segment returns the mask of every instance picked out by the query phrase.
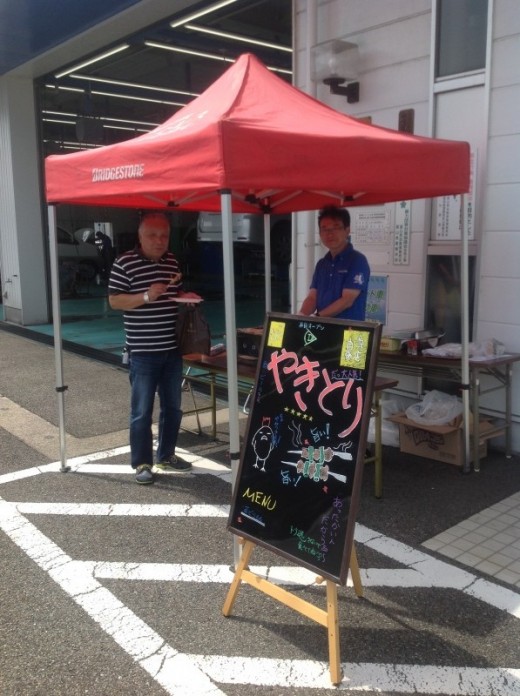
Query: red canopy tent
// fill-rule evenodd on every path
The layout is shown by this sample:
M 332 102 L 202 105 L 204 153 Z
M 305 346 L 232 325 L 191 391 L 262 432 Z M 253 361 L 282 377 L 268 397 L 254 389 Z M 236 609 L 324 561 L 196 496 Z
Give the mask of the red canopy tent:
M 467 192 L 469 177 L 469 146 L 465 143 L 428 139 L 369 125 L 339 113 L 288 84 L 273 74 L 253 55 L 245 54 L 201 95 L 151 132 L 119 144 L 62 156 L 49 156 L 45 162 L 47 202 L 146 208 L 173 206 L 194 210 L 220 210 L 220 190 L 229 188 L 233 197 L 233 211 L 257 212 L 259 202 L 266 203 L 271 211 L 282 212 L 317 209 L 328 203 L 368 204 Z
M 317 209 L 328 204 L 352 206 L 465 193 L 469 188 L 469 147 L 467 143 L 424 138 L 373 126 L 341 114 L 290 85 L 271 73 L 254 55 L 244 54 L 206 91 L 153 131 L 119 144 L 46 159 L 45 170 L 51 237 L 56 224 L 54 206 L 60 203 L 158 209 L 177 208 L 191 210 L 222 211 L 227 335 L 236 334 L 234 299 L 231 212 L 278 213 Z M 239 438 L 235 342 L 228 341 L 228 361 L 231 460 L 238 460 Z M 55 340 L 60 336 L 56 316 L 59 312 L 59 301 L 55 302 Z M 57 360 L 58 382 L 62 372 Z M 59 297 L 57 282 L 53 294 Z

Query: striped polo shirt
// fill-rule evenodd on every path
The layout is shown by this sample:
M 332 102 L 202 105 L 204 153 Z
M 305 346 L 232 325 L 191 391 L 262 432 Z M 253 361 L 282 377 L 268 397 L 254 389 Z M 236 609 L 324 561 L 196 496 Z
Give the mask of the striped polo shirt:
M 178 282 L 174 285 L 169 286 L 168 290 L 155 301 L 131 310 L 124 310 L 123 315 L 127 346 L 131 352 L 157 352 L 176 348 L 176 321 L 179 305 L 171 300 L 181 292 L 182 283 Z M 124 253 L 115 260 L 111 270 L 108 291 L 110 295 L 133 293 L 142 295 L 154 282 L 168 283 L 173 275 L 179 272 L 179 265 L 172 252 L 166 252 L 160 260 L 155 261 L 145 258 L 139 248 Z

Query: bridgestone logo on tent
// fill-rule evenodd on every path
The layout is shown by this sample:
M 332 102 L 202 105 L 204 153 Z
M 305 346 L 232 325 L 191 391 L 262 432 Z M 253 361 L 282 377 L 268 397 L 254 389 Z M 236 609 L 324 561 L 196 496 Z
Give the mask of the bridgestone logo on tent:
M 144 164 L 131 164 L 122 166 L 106 168 L 94 168 L 92 171 L 92 181 L 96 182 L 129 179 L 140 178 L 144 177 Z

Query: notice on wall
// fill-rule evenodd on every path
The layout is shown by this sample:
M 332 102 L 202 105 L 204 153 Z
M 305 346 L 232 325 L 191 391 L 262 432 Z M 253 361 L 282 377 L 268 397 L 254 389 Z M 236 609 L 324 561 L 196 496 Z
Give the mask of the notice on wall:
M 410 243 L 411 221 L 411 201 L 402 201 L 396 204 L 395 221 L 395 229 L 393 251 L 393 265 L 409 265 L 410 261 Z
M 435 204 L 436 208 L 435 225 L 433 232 L 433 238 L 437 241 L 458 241 L 462 239 L 462 224 L 464 224 L 467 234 L 467 240 L 475 240 L 474 218 L 475 204 L 475 184 L 477 153 L 472 151 L 470 161 L 470 189 L 468 193 L 464 195 L 455 195 L 440 197 L 436 199 Z
M 439 197 L 436 202 L 436 216 L 435 239 L 439 241 L 444 240 L 461 240 L 461 201 L 459 196 L 452 196 Z
M 390 239 L 391 227 L 391 211 L 386 205 L 380 206 L 373 206 L 358 210 L 351 210 L 351 226 L 356 244 L 362 245 L 383 244 L 388 244 Z
M 228 524 L 229 530 L 335 582 L 346 583 L 359 498 L 381 329 L 379 324 L 269 313 L 266 318 L 253 397 Z

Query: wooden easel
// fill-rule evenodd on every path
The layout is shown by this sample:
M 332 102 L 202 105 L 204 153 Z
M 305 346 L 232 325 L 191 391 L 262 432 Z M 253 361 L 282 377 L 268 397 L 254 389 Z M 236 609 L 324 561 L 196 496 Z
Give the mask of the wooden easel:
M 250 557 L 255 546 L 254 542 L 242 540 L 243 550 L 238 564 L 222 610 L 224 616 L 230 616 L 241 582 L 244 582 L 270 596 L 283 604 L 327 628 L 329 651 L 329 666 L 331 681 L 335 685 L 340 683 L 342 676 L 340 664 L 339 633 L 337 590 L 338 584 L 320 577 L 316 578 L 318 583 L 326 582 L 326 610 L 321 609 L 249 570 L 248 566 Z M 355 548 L 353 544 L 351 553 L 349 566 L 351 573 L 355 592 L 358 597 L 364 596 Z

